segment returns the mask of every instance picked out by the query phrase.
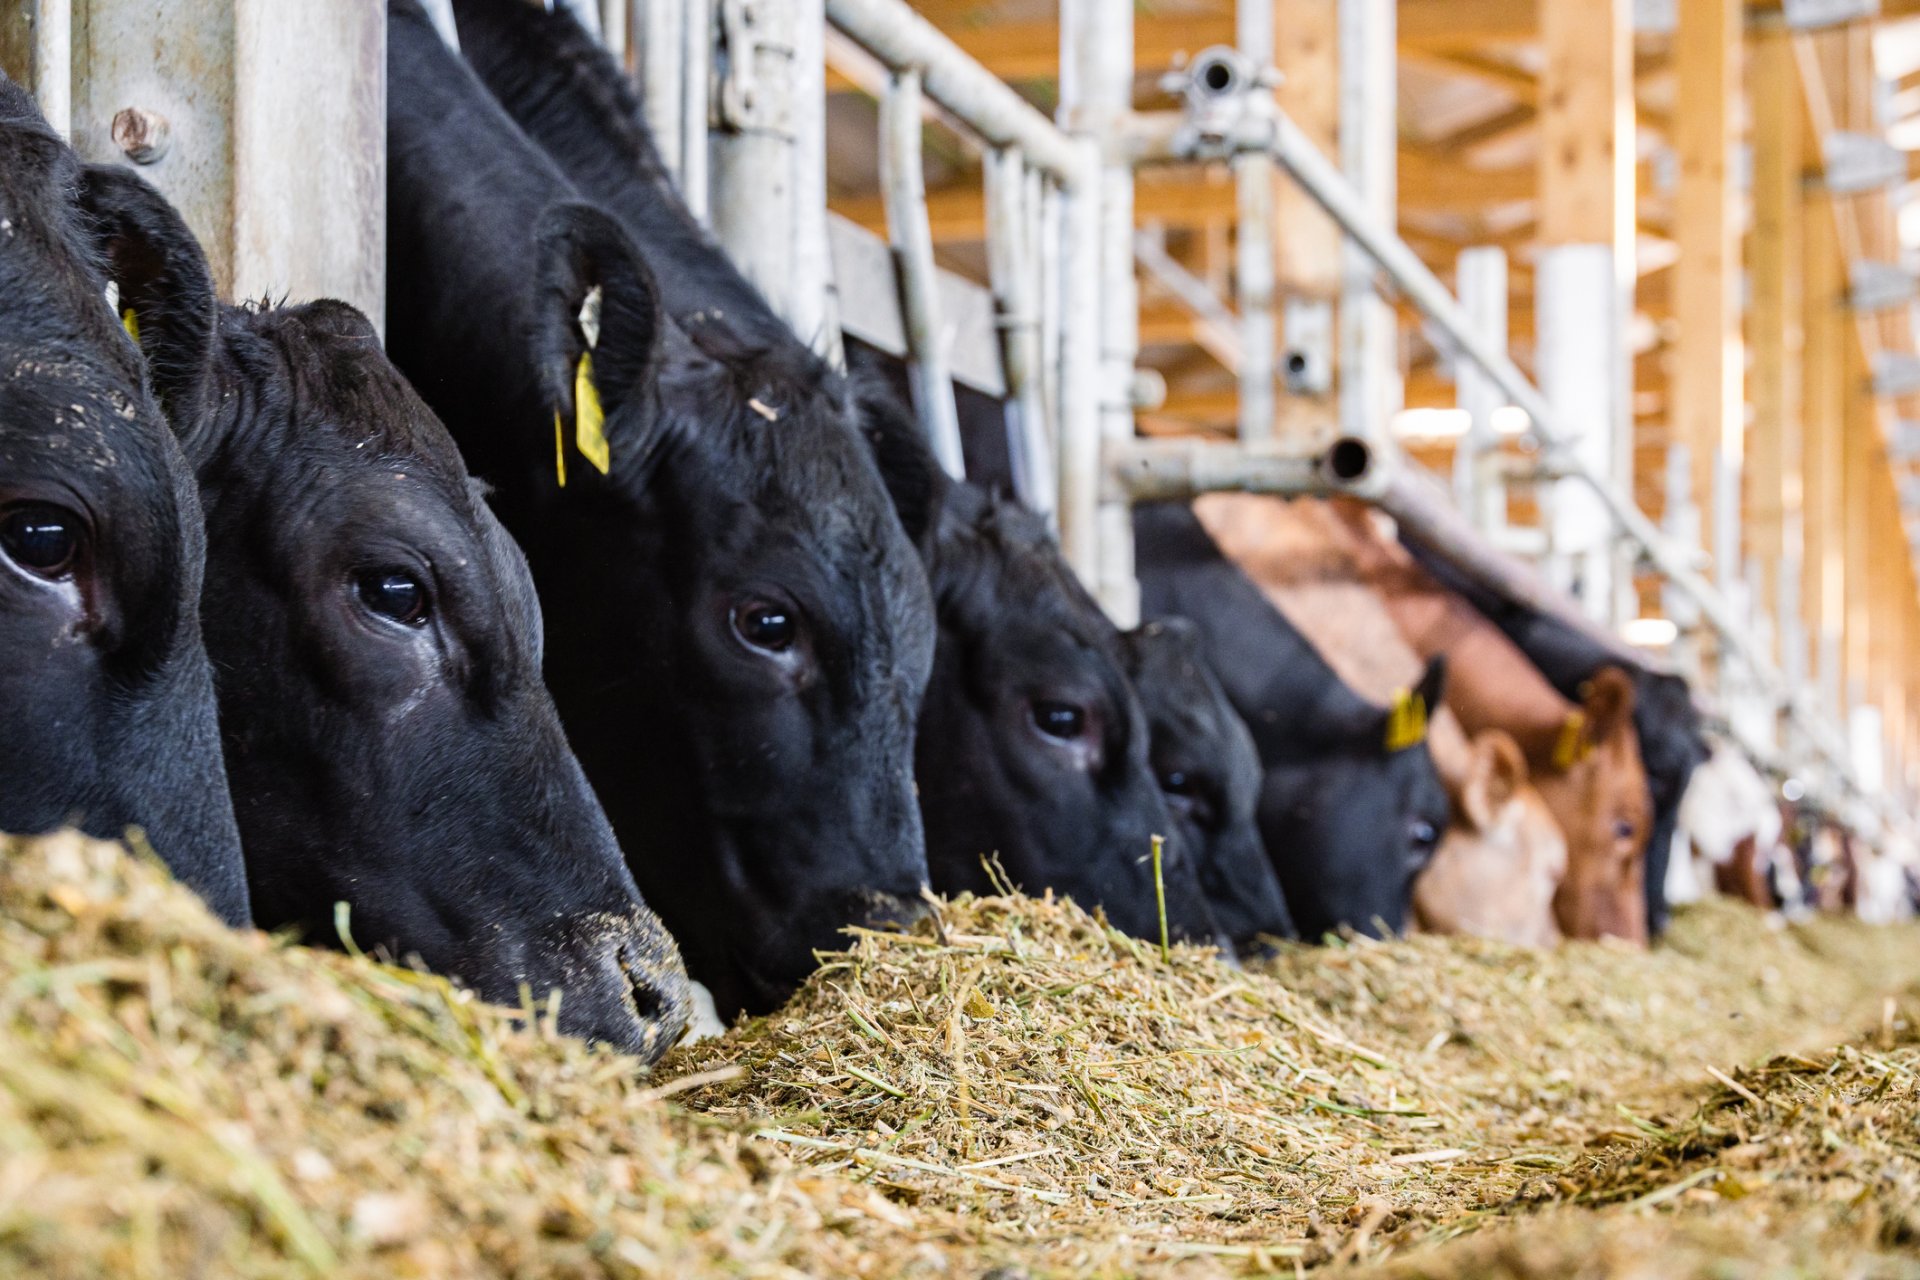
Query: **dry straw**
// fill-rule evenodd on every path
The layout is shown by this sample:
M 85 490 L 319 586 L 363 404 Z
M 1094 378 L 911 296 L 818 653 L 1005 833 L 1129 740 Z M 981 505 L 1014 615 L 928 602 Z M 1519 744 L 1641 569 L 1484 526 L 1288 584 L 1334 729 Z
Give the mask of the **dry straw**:
M 1784 932 L 1731 905 L 1683 915 L 1673 945 L 1651 954 L 1582 946 L 1547 955 L 1438 938 L 1287 952 L 1264 973 L 1234 970 L 1203 951 L 1131 941 L 1063 902 L 994 899 L 948 903 L 914 935 L 859 933 L 782 1012 L 672 1056 L 652 1077 L 414 972 L 223 930 L 155 868 L 106 846 L 66 837 L 0 845 L 0 1275 L 495 1276 L 1282 1274 L 1325 1264 L 1399 1267 L 1402 1275 L 1569 1275 L 1604 1258 L 1654 1274 L 1713 1274 L 1706 1261 L 1727 1251 L 1771 1267 L 1830 1256 L 1896 1275 L 1913 1228 L 1914 1059 L 1898 997 L 1920 967 L 1920 933 L 1827 922 Z M 1781 1244 L 1753 1224 L 1800 1233 Z

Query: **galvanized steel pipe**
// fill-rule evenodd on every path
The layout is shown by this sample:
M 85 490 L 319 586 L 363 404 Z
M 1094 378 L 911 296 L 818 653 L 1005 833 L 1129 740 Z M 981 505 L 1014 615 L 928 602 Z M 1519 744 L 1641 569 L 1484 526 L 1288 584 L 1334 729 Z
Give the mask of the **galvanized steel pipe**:
M 70 139 L 72 130 L 72 0 L 37 0 L 32 11 L 33 22 L 32 67 L 34 96 L 48 125 L 63 139 Z
M 1072 139 L 901 0 L 826 0 L 826 18 L 837 28 L 893 71 L 916 67 L 923 73 L 925 94 L 976 131 L 993 147 L 1018 147 L 1029 161 L 1066 185 L 1080 181 L 1082 171 Z
M 942 323 L 932 237 L 926 202 L 922 149 L 922 81 L 917 69 L 897 71 L 881 103 L 881 176 L 888 231 L 900 276 L 900 288 L 913 388 L 919 417 L 940 465 L 955 479 L 965 479 L 965 466 L 947 350 L 948 336 Z

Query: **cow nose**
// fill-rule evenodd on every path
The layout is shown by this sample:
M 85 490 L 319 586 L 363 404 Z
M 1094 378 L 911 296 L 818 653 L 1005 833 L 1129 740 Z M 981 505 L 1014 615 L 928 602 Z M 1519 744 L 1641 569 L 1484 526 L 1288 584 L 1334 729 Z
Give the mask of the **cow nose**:
M 865 907 L 861 913 L 861 923 L 868 928 L 906 930 L 929 914 L 928 904 L 919 897 L 907 897 L 885 892 L 873 892 L 867 895 Z
M 690 986 L 676 950 L 661 929 L 646 922 L 634 922 L 591 945 L 585 958 L 596 976 L 581 983 L 581 998 L 561 1003 L 561 1028 L 608 1045 L 652 1063 L 678 1040 L 693 1012 Z

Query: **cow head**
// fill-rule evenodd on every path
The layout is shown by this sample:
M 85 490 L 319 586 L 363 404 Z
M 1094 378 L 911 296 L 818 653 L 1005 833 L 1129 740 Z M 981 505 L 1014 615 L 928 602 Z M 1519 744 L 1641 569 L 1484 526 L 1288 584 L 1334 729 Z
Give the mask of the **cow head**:
M 1260 806 L 1261 830 L 1301 937 L 1314 940 L 1345 926 L 1376 936 L 1404 930 L 1414 880 L 1431 860 L 1448 816 L 1447 798 L 1424 738 L 1425 718 L 1441 704 L 1446 662 L 1438 657 L 1429 663 L 1420 684 L 1386 707 L 1364 701 L 1335 679 L 1312 712 L 1290 724 L 1288 762 L 1273 764 L 1271 751 Z M 1250 721 L 1258 741 L 1261 725 Z
M 1550 811 L 1530 785 L 1527 765 L 1518 744 L 1504 731 L 1486 729 L 1469 742 L 1460 737 L 1458 768 L 1442 759 L 1441 734 L 1435 732 L 1435 756 L 1453 799 L 1453 816 L 1430 865 L 1414 884 L 1413 906 L 1420 927 L 1431 932 L 1467 934 L 1534 946 L 1550 946 L 1560 938 L 1552 906 L 1567 866 L 1567 843 Z
M 1535 771 L 1535 785 L 1557 818 L 1568 843 L 1568 868 L 1554 904 L 1561 931 L 1570 937 L 1590 939 L 1611 936 L 1644 943 L 1648 935 L 1644 878 L 1651 816 L 1648 787 L 1633 724 L 1635 690 L 1632 678 L 1619 667 L 1602 667 L 1584 687 L 1578 708 L 1558 731 L 1550 759 L 1552 767 Z
M 1201 884 L 1219 931 L 1242 953 L 1259 948 L 1261 937 L 1286 938 L 1295 934 L 1277 878 L 1260 837 L 1256 814 L 1263 779 L 1253 739 L 1205 662 L 1198 630 L 1185 618 L 1167 618 L 1147 623 L 1124 635 L 1129 674 L 1147 715 L 1150 761 L 1185 847 L 1192 852 Z
M 1194 871 L 1149 764 L 1146 718 L 1125 672 L 1119 634 L 1073 576 L 1040 518 L 973 486 L 959 485 L 944 500 L 931 566 L 939 630 L 935 667 L 921 712 L 916 764 L 934 885 L 945 893 L 992 891 L 996 877 L 982 864 L 994 858 L 1014 886 L 1035 893 L 1050 887 L 1090 909 L 1100 906 L 1118 929 L 1143 937 L 1158 936 L 1158 912 L 1150 857 L 1154 835 L 1164 838 L 1163 877 L 1170 930 L 1175 937 L 1211 942 L 1215 934 Z
M 935 643 L 925 573 L 857 424 L 866 410 L 854 386 L 800 348 L 747 348 L 720 322 L 686 333 L 661 315 L 652 277 L 618 224 L 587 205 L 551 209 L 539 225 L 540 307 L 534 350 L 563 439 L 536 512 L 523 526 L 556 627 L 548 673 L 578 749 L 632 852 L 633 871 L 724 1013 L 772 1008 L 815 966 L 815 951 L 840 945 L 843 927 L 898 922 L 918 913 L 927 870 L 913 775 L 913 726 Z
M 147 387 L 139 354 L 110 306 L 89 230 L 72 201 L 79 163 L 42 121 L 28 96 L 0 75 L 0 726 L 0 830 L 32 833 L 68 823 L 113 839 L 138 826 L 173 871 L 231 923 L 245 922 L 249 908 L 239 842 L 223 773 L 213 685 L 197 612 L 205 542 L 191 471 Z
M 319 942 L 337 938 L 335 903 L 347 903 L 351 940 L 462 978 L 487 999 L 507 1003 L 561 989 L 561 1026 L 651 1058 L 673 1043 L 688 1014 L 687 983 L 674 945 L 638 896 L 608 822 L 570 750 L 542 678 L 541 615 L 525 561 L 487 507 L 448 434 L 384 357 L 370 323 L 341 302 L 247 311 L 217 307 L 204 259 L 172 208 L 129 172 L 88 170 L 82 192 L 169 409 L 198 469 L 210 540 L 202 609 L 218 675 L 221 719 L 257 915 L 266 926 L 295 926 Z

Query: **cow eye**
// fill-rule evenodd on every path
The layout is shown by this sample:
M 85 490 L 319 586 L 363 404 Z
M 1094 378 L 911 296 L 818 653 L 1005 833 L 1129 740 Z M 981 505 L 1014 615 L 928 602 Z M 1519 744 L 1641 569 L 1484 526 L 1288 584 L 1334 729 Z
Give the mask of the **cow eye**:
M 1431 850 L 1438 842 L 1438 832 L 1432 824 L 1425 821 L 1416 819 L 1409 826 L 1409 839 L 1416 848 L 1423 850 Z
M 1034 725 L 1041 733 L 1064 742 L 1070 742 L 1078 739 L 1085 733 L 1087 718 L 1084 708 L 1068 703 L 1049 700 L 1035 700 L 1030 708 Z
M 1617 841 L 1629 841 L 1634 837 L 1635 831 L 1634 825 L 1630 821 L 1624 820 L 1616 820 L 1614 827 L 1614 836 Z
M 46 580 L 58 580 L 68 576 L 77 561 L 82 541 L 83 522 L 75 513 L 48 504 L 32 504 L 14 508 L 0 515 L 0 552 L 24 571 Z
M 1162 790 L 1171 795 L 1190 796 L 1198 790 L 1198 780 L 1191 775 L 1179 770 L 1167 770 L 1160 775 L 1159 781 Z
M 731 615 L 731 625 L 736 636 L 748 647 L 768 653 L 782 653 L 790 649 L 798 638 L 799 624 L 793 610 L 784 605 L 768 602 L 754 602 L 735 607 Z
M 417 577 L 405 570 L 386 568 L 362 572 L 355 577 L 355 590 L 363 605 L 374 614 L 407 626 L 420 626 L 426 622 L 429 611 L 429 599 L 427 589 Z

